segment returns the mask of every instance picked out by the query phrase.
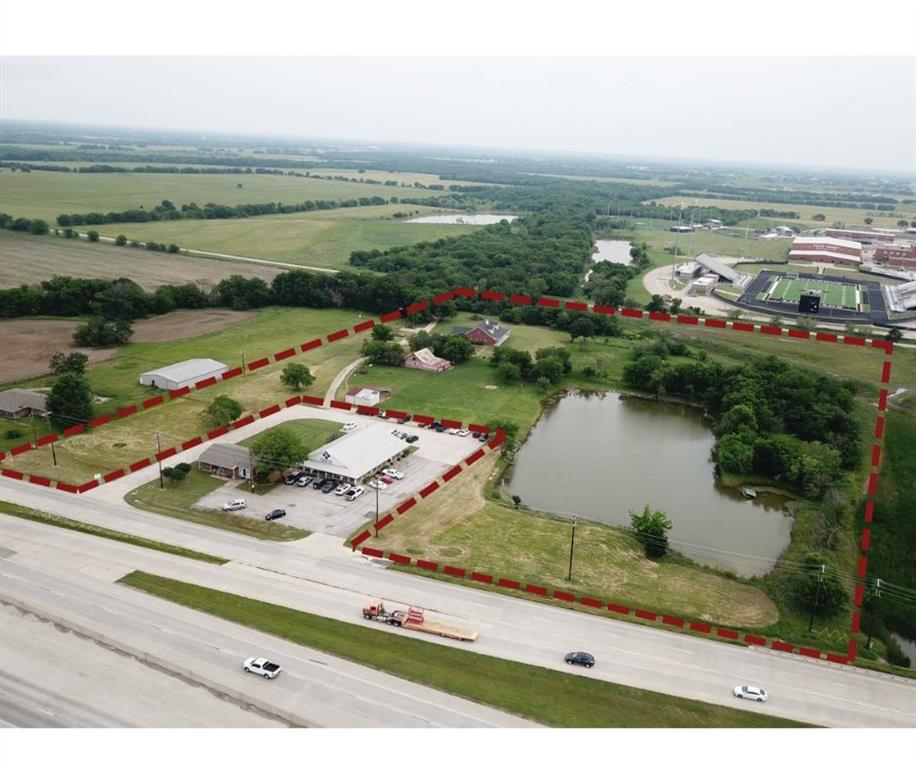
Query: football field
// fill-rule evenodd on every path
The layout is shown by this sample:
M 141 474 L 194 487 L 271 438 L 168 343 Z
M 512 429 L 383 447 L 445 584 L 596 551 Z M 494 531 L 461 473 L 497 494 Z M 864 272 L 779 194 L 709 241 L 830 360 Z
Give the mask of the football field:
M 860 286 L 850 283 L 829 281 L 807 278 L 796 278 L 778 277 L 768 292 L 767 300 L 797 304 L 802 294 L 808 291 L 813 291 L 821 294 L 821 303 L 825 306 L 853 310 L 858 309 L 860 302 L 860 296 L 865 293 Z

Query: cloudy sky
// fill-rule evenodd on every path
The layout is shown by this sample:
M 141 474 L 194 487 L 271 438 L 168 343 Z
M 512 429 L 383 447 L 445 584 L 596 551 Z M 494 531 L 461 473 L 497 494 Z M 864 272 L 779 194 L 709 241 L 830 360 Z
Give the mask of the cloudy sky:
M 410 57 L 218 58 L 160 57 L 106 58 L 8 57 L 0 59 L 0 117 L 218 133 L 243 133 L 376 142 L 418 143 L 821 167 L 913 172 L 916 167 L 916 73 L 912 58 L 686 58 L 536 58 Z

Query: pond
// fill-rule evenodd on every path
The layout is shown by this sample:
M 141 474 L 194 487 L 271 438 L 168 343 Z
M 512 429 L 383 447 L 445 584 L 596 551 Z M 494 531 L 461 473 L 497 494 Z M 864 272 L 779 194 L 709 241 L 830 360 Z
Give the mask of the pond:
M 594 241 L 598 251 L 592 253 L 592 263 L 605 262 L 609 262 L 627 265 L 631 263 L 631 258 L 630 254 L 631 242 L 624 240 L 611 240 L 602 239 Z M 590 269 L 585 276 L 585 281 L 588 282 L 593 270 Z
M 514 215 L 504 214 L 442 214 L 440 215 L 430 215 L 409 219 L 407 223 L 422 224 L 462 224 L 480 226 L 495 224 L 504 220 L 510 222 L 519 217 Z
M 650 401 L 609 393 L 570 393 L 548 407 L 517 455 L 506 484 L 509 494 L 518 495 L 529 508 L 568 517 L 577 516 L 614 525 L 629 526 L 628 510 L 641 511 L 646 504 L 665 511 L 674 524 L 669 536 L 672 547 L 698 562 L 723 567 L 745 577 L 766 573 L 789 542 L 793 519 L 785 512 L 785 497 L 759 492 L 754 500 L 744 499 L 740 490 L 724 487 L 716 481 L 710 454 L 715 438 L 698 411 L 686 407 Z

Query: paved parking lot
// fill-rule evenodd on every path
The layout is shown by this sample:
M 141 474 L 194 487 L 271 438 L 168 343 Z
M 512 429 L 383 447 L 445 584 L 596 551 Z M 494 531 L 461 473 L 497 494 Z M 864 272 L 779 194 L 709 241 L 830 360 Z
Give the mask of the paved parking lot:
M 196 505 L 209 508 L 220 508 L 224 502 L 236 498 L 245 498 L 248 508 L 236 513 L 261 518 L 275 508 L 286 508 L 287 516 L 275 524 L 283 524 L 345 538 L 375 518 L 376 492 L 365 484 L 365 493 L 358 499 L 351 502 L 333 493 L 327 494 L 314 490 L 311 485 L 305 488 L 280 484 L 264 495 L 257 495 L 238 488 L 238 481 L 233 481 L 203 497 Z M 417 427 L 392 423 L 391 428 L 420 436 L 420 440 L 412 445 L 419 450 L 392 465 L 405 474 L 405 478 L 389 485 L 377 494 L 380 517 L 440 476 L 449 468 L 481 446 L 473 437 L 460 437 Z M 378 419 L 347 414 L 350 420 L 357 422 L 360 428 L 377 423 Z M 329 412 L 320 410 L 321 417 L 326 418 Z

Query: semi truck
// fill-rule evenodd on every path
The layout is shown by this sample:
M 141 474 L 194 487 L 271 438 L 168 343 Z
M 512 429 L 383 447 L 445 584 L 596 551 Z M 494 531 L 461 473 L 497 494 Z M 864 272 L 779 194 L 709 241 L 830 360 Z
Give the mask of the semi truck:
M 388 610 L 380 599 L 363 606 L 362 613 L 364 619 L 383 622 L 389 625 L 396 626 L 406 629 L 433 634 L 443 637 L 465 641 L 474 641 L 480 633 L 472 630 L 467 630 L 433 621 L 427 620 L 423 608 L 411 607 L 400 609 Z

